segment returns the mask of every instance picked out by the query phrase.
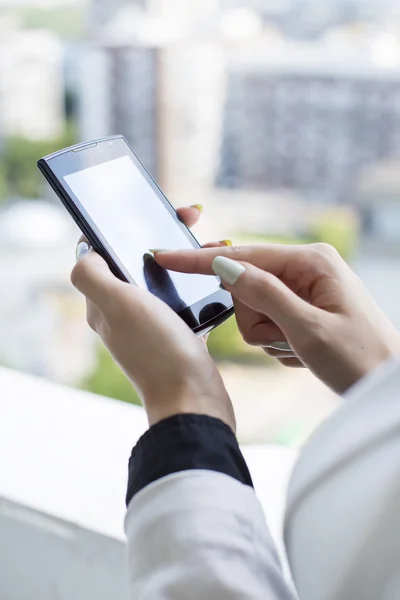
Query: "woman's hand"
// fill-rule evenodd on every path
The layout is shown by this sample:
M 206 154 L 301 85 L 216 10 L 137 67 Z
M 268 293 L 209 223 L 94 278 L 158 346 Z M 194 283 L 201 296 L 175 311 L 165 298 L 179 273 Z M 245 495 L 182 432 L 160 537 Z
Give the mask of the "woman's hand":
M 78 247 L 77 256 L 79 260 L 72 273 L 72 282 L 87 299 L 87 314 L 88 322 L 101 338 L 108 349 L 140 393 L 151 425 L 172 415 L 183 413 L 205 414 L 222 420 L 235 431 L 235 420 L 232 405 L 216 366 L 204 346 L 185 323 L 164 303 L 148 292 L 118 280 L 111 272 L 101 257 L 88 247 L 87 242 L 81 241 Z
M 182 207 L 177 209 L 177 213 L 182 222 L 190 229 L 196 225 L 200 219 L 203 208 L 202 204 L 191 205 L 193 206 Z M 232 246 L 232 242 L 229 240 L 224 240 L 222 241 L 209 243 L 203 246 L 203 248 L 208 248 L 227 247 Z M 206 345 L 210 334 L 207 334 L 200 339 L 203 341 Z
M 335 391 L 342 393 L 390 356 L 400 355 L 400 334 L 380 310 L 367 292 L 362 283 L 332 247 L 324 244 L 300 246 L 265 246 L 220 248 L 195 251 L 161 252 L 156 254 L 157 262 L 163 267 L 182 272 L 206 274 L 216 273 L 234 297 L 238 324 L 245 341 L 249 344 L 268 348 L 267 352 L 288 366 L 306 366 Z

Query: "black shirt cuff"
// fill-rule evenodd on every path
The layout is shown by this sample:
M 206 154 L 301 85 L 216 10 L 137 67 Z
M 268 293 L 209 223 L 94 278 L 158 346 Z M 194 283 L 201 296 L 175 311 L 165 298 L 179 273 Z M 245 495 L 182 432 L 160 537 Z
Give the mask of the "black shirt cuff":
M 247 465 L 241 452 L 235 435 L 227 425 L 218 419 L 202 415 L 183 414 L 171 417 L 151 427 L 142 437 L 133 450 L 129 463 L 129 477 L 126 501 L 128 505 L 134 496 L 149 484 L 171 474 L 189 470 L 209 470 L 229 475 L 244 484 L 253 487 L 252 480 Z

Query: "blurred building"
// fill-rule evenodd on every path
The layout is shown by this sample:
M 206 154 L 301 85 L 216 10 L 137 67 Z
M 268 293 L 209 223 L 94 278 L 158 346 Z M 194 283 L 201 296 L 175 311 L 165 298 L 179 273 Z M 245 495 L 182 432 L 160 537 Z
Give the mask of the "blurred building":
M 0 21 L 0 130 L 4 136 L 20 136 L 32 139 L 43 140 L 53 138 L 60 134 L 64 124 L 63 69 L 63 55 L 61 43 L 57 37 L 48 31 L 34 30 L 21 30 L 12 22 L 8 20 Z
M 363 52 L 341 42 L 335 49 L 328 44 L 283 44 L 279 50 L 250 58 L 241 58 L 230 64 L 218 184 L 226 188 L 251 188 L 255 189 L 284 188 L 300 190 L 308 196 L 333 202 L 350 200 L 355 176 L 361 169 L 384 159 L 400 155 L 400 63 L 395 60 L 399 51 L 398 46 L 388 45 L 385 37 Z
M 184 3 L 171 3 L 171 16 L 157 16 L 132 8 L 124 8 L 115 15 L 114 20 L 97 32 L 96 39 L 86 47 L 81 65 L 82 83 L 81 106 L 81 137 L 87 139 L 118 133 L 124 134 L 148 169 L 170 195 L 177 187 L 181 191 L 201 185 L 210 185 L 214 182 L 224 87 L 224 63 L 221 45 L 213 40 L 194 36 L 189 38 L 193 25 L 192 20 L 173 16 L 186 13 Z M 212 4 L 197 13 L 208 14 L 212 9 Z M 159 1 L 160 9 L 166 12 L 166 5 Z
M 159 172 L 157 107 L 158 107 L 159 79 L 158 49 L 152 46 L 128 45 L 119 46 L 98 44 L 87 47 L 83 58 L 82 69 L 81 107 L 80 111 L 81 137 L 85 140 L 93 139 L 119 133 L 124 134 L 151 173 L 157 176 Z
M 385 250 L 400 256 L 400 159 L 383 162 L 362 171 L 355 187 L 355 200 L 363 218 L 364 242 L 374 249 L 374 254 L 382 254 Z

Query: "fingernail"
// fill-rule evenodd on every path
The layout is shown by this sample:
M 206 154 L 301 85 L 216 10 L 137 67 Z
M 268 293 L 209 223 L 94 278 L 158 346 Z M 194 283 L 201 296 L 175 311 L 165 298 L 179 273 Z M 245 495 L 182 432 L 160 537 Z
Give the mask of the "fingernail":
M 166 249 L 149 249 L 149 251 L 153 256 L 158 253 L 167 252 L 169 251 Z
M 79 261 L 91 250 L 91 247 L 85 242 L 80 242 L 77 247 L 76 250 L 76 260 Z
M 193 208 L 196 208 L 201 214 L 204 210 L 204 206 L 201 204 L 195 204 L 190 206 Z
M 273 342 L 269 347 L 273 349 L 281 350 L 283 351 L 292 352 L 292 348 L 291 347 L 288 343 L 284 342 Z
M 212 268 L 215 274 L 220 277 L 223 282 L 229 285 L 235 285 L 239 278 L 246 270 L 244 266 L 237 262 L 233 260 L 226 257 L 218 256 L 213 260 L 212 264 Z
M 222 245 L 229 247 L 233 246 L 233 242 L 230 240 L 221 240 L 219 243 Z
M 154 261 L 154 257 L 153 255 L 149 253 L 145 253 L 143 257 L 143 260 L 145 264 L 149 263 Z

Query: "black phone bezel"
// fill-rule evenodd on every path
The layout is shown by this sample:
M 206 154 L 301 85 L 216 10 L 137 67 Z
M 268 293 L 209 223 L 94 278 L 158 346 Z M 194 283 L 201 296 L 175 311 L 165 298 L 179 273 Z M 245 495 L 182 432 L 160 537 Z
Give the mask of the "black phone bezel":
M 106 261 L 113 273 L 123 281 L 136 285 L 136 281 L 132 278 L 96 226 L 64 179 L 69 174 L 127 155 L 131 158 L 176 222 L 191 242 L 194 248 L 201 248 L 200 244 L 190 231 L 179 218 L 174 208 L 153 178 L 122 135 L 116 135 L 76 145 L 51 154 L 39 160 L 37 164 L 39 169 L 92 246 Z M 177 313 L 191 328 L 198 335 L 202 335 L 216 327 L 234 314 L 234 310 L 232 298 L 228 292 L 222 290 Z M 200 315 L 206 309 L 213 315 L 204 322 L 200 322 Z

